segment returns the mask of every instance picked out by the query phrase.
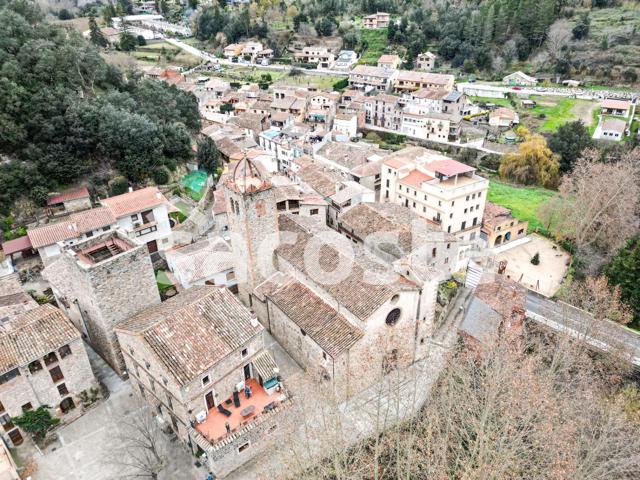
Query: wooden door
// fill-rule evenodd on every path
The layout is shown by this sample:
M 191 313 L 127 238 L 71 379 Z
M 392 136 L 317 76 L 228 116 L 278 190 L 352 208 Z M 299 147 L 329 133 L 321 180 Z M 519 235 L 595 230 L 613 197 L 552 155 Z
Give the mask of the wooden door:
M 215 408 L 215 402 L 214 398 L 213 391 L 209 391 L 205 396 L 206 407 L 208 411 L 214 408 Z

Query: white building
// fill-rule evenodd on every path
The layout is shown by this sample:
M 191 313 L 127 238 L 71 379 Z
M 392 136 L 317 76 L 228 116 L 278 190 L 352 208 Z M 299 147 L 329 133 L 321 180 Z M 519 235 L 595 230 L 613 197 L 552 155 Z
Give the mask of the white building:
M 224 286 L 234 291 L 237 283 L 233 269 L 233 260 L 231 247 L 224 239 L 217 237 L 210 239 L 206 239 L 196 243 L 167 251 L 166 255 L 167 265 L 183 288 L 188 289 L 195 285 L 209 285 Z
M 418 147 L 405 148 L 407 155 L 398 154 L 385 161 L 382 168 L 382 190 L 381 201 L 401 204 L 423 217 L 439 225 L 443 231 L 454 234 L 462 241 L 473 241 L 479 238 L 480 231 L 488 187 L 488 180 L 476 174 L 474 168 L 435 152 Z
M 358 124 L 358 117 L 356 113 L 340 113 L 335 116 L 332 130 L 338 134 L 346 136 L 348 138 L 353 138 L 357 136 Z

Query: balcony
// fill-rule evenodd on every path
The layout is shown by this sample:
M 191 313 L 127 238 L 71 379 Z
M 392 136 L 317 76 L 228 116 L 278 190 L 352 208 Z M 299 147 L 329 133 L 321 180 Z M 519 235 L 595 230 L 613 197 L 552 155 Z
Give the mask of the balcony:
M 146 235 L 153 232 L 157 231 L 157 222 L 153 221 L 148 223 L 147 223 L 137 226 L 133 231 L 135 235 L 135 237 L 138 237 Z
M 205 421 L 194 426 L 195 430 L 199 433 L 211 444 L 217 443 L 241 431 L 244 427 L 280 406 L 288 399 L 284 390 L 269 395 L 261 385 L 254 379 L 250 379 L 245 382 L 252 388 L 252 394 L 250 398 L 246 398 L 243 392 L 239 393 L 240 407 L 235 407 L 232 397 L 220 404 L 232 414 L 227 416 L 214 408 L 209 410 Z M 242 412 L 249 407 L 253 407 L 253 412 L 243 416 Z M 229 423 L 230 431 L 226 429 L 225 423 Z

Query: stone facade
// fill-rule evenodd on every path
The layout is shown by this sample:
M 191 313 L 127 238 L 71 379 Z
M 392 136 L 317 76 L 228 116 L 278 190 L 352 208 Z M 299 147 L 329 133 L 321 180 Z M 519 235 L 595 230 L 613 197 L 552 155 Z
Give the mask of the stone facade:
M 256 192 L 242 193 L 225 185 L 225 192 L 228 220 L 235 263 L 234 270 L 238 284 L 239 297 L 245 305 L 250 305 L 250 292 L 266 278 L 273 270 L 268 254 L 270 244 L 273 248 L 277 243 L 277 214 L 273 190 L 270 185 L 263 189 Z
M 11 417 L 20 416 L 23 412 L 23 407 L 29 404 L 35 409 L 42 405 L 52 406 L 52 413 L 58 416 L 64 415 L 60 404 L 65 400 L 68 405 L 70 401 L 77 407 L 80 403 L 79 394 L 97 385 L 83 342 L 79 337 L 76 340 L 51 352 L 42 352 L 41 356 L 28 363 L 17 367 L 19 374 L 13 378 L 0 384 L 0 419 L 4 427 L 3 434 L 5 441 L 12 443 L 9 436 L 15 429 L 7 426 L 5 414 Z M 37 360 L 42 368 L 32 373 L 28 365 Z M 55 353 L 55 362 L 52 355 L 48 361 L 50 365 L 46 365 L 44 357 Z M 57 368 L 61 371 L 62 379 L 59 375 Z
M 131 240 L 118 232 L 90 239 L 66 249 L 56 262 L 44 270 L 44 275 L 50 282 L 59 305 L 96 350 L 119 375 L 125 375 L 124 363 L 114 330 L 115 325 L 150 306 L 160 303 L 160 298 L 151 261 L 147 247 Z M 79 259 L 77 253 L 113 238 L 117 238 L 129 245 L 127 249 L 116 255 L 99 262 L 87 264 Z

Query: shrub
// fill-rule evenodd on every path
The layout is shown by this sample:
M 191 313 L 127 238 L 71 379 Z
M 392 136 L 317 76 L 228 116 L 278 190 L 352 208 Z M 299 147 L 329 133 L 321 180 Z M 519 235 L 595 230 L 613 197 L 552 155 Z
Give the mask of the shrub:
M 540 261 L 539 252 L 536 252 L 529 262 L 534 265 L 539 265 L 540 263 Z
M 42 206 L 46 205 L 48 197 L 48 191 L 45 187 L 41 186 L 36 186 L 31 189 L 29 194 L 29 198 L 38 206 Z
M 126 178 L 122 176 L 118 176 L 111 180 L 108 184 L 109 191 L 111 196 L 118 195 L 122 194 L 127 192 L 129 186 L 128 182 Z
M 154 181 L 157 185 L 164 185 L 168 183 L 170 179 L 170 173 L 168 169 L 164 166 L 160 166 L 152 171 L 152 177 Z
M 45 437 L 47 432 L 61 421 L 57 418 L 53 418 L 49 412 L 43 407 L 39 407 L 38 409 L 25 411 L 22 416 L 14 417 L 12 419 L 13 423 L 32 435 L 35 438 L 41 440 Z
M 348 86 L 348 78 L 344 78 L 338 81 L 333 84 L 333 90 L 336 91 L 344 89 Z

